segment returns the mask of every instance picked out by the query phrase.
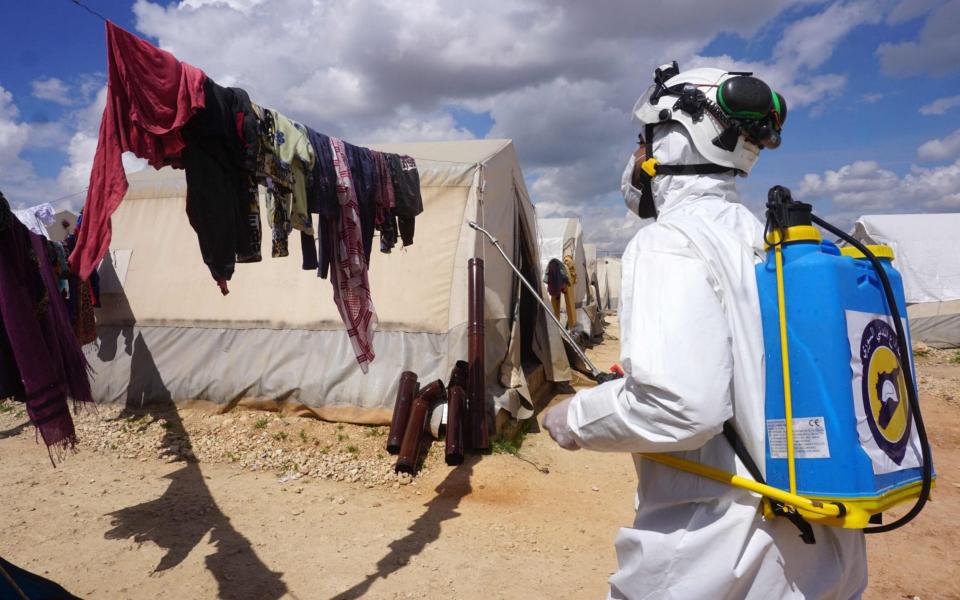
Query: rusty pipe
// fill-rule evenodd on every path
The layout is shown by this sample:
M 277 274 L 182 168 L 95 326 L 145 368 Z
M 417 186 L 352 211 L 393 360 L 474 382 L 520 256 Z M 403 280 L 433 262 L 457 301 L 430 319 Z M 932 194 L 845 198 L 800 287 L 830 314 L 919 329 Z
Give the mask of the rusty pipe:
M 463 464 L 465 447 L 464 432 L 469 430 L 465 425 L 466 410 L 468 406 L 466 388 L 469 379 L 469 364 L 465 361 L 458 361 L 451 373 L 447 389 L 447 418 L 445 444 L 445 464 L 452 466 Z
M 468 348 L 469 378 L 467 391 L 469 408 L 470 438 L 469 451 L 476 453 L 490 453 L 490 447 L 486 414 L 485 372 L 485 334 L 484 329 L 485 303 L 484 264 L 481 258 L 471 258 L 468 262 Z
M 410 371 L 406 371 L 401 374 L 398 387 L 387 444 L 387 452 L 392 455 L 397 455 L 400 451 L 404 434 L 409 417 L 412 402 L 418 391 L 417 375 Z
M 437 380 L 421 389 L 414 399 L 412 403 L 408 420 L 405 430 L 398 459 L 395 468 L 396 472 L 408 473 L 412 475 L 416 473 L 421 449 L 421 444 L 431 404 L 441 401 L 445 393 L 445 389 L 441 380 Z

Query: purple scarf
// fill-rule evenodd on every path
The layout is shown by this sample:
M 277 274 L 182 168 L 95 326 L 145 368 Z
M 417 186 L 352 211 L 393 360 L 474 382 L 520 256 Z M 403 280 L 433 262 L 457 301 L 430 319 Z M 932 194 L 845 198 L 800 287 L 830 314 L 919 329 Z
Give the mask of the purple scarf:
M 77 440 L 67 401 L 68 396 L 73 398 L 77 410 L 82 402 L 93 402 L 86 370 L 86 361 L 72 330 L 65 303 L 58 290 L 43 238 L 31 232 L 12 215 L 5 200 L 0 195 L 0 315 L 24 389 L 24 396 L 15 399 L 24 401 L 31 421 L 37 428 L 51 454 L 74 448 Z

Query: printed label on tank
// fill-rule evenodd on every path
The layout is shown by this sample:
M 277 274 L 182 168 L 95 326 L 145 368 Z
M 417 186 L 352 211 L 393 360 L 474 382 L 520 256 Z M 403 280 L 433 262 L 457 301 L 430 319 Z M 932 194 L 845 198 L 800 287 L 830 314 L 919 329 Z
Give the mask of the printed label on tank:
M 795 458 L 830 458 L 830 454 L 824 417 L 803 417 L 793 419 L 793 438 Z M 768 419 L 766 423 L 771 458 L 778 459 L 788 459 L 787 450 L 786 419 Z
M 851 353 L 852 384 L 854 408 L 857 419 L 857 432 L 861 446 L 871 460 L 874 474 L 883 474 L 921 466 L 921 457 L 918 437 L 912 422 L 904 372 L 899 356 L 900 346 L 892 318 L 888 315 L 846 311 L 847 327 Z

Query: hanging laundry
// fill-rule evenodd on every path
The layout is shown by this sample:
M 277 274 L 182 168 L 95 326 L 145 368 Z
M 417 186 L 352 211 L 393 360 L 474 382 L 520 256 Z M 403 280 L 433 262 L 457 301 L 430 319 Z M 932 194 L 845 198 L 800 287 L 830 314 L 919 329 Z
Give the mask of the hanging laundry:
M 320 225 L 316 230 L 317 238 L 301 230 L 302 269 L 307 270 L 317 269 L 320 277 L 327 278 L 331 253 L 330 228 L 325 226 L 324 220 L 336 219 L 339 213 L 339 204 L 336 191 L 337 176 L 334 167 L 330 138 L 307 127 L 307 134 L 315 155 L 314 166 L 308 174 L 306 187 L 308 211 L 312 214 L 318 214 L 320 218 Z M 320 248 L 318 256 L 318 240 Z
M 267 193 L 266 201 L 268 217 L 272 230 L 272 257 L 284 257 L 289 255 L 288 240 L 291 230 L 296 228 L 312 236 L 314 232 L 309 216 L 306 188 L 307 174 L 313 167 L 315 159 L 313 150 L 304 127 L 273 110 L 252 105 L 260 122 L 260 136 L 261 146 L 257 164 L 257 172 L 260 183 L 266 187 Z
M 253 180 L 259 141 L 257 121 L 247 93 L 240 88 L 224 88 L 208 78 L 204 84 L 205 105 L 187 124 L 182 131 L 185 147 L 182 153 L 187 185 L 186 211 L 191 225 L 197 233 L 201 254 L 214 280 L 224 283 L 232 278 L 236 262 L 255 262 L 260 260 L 260 220 L 256 186 Z
M 571 283 L 571 279 L 570 274 L 565 264 L 560 259 L 552 258 L 548 263 L 544 277 L 544 281 L 548 287 L 548 293 L 551 297 L 555 297 L 559 298 Z
M 65 304 L 56 285 L 44 238 L 31 232 L 14 217 L 5 198 L 0 193 L 0 320 L 2 324 L 0 347 L 0 373 L 0 392 L 14 392 L 14 398 L 25 403 L 30 420 L 38 429 L 53 458 L 54 454 L 74 447 L 77 441 L 67 402 L 68 396 L 73 398 L 77 410 L 81 403 L 92 401 L 85 359 L 71 329 Z M 17 381 L 11 381 L 10 373 L 18 373 Z
M 361 227 L 361 233 L 365 262 L 369 264 L 375 228 L 375 220 L 376 204 L 375 195 L 377 190 L 376 177 L 376 166 L 372 153 L 369 149 L 344 142 L 345 147 L 350 166 L 351 176 L 355 184 Z
M 388 253 L 392 251 L 392 247 L 396 244 L 396 229 L 394 225 L 392 216 L 395 205 L 395 197 L 393 183 L 387 158 L 383 153 L 374 152 L 377 188 L 376 197 L 376 210 L 374 223 L 381 235 L 381 252 Z
M 337 193 L 340 206 L 340 219 L 329 221 L 327 225 L 336 230 L 330 232 L 335 240 L 333 261 L 330 276 L 334 291 L 334 299 L 343 320 L 361 370 L 366 374 L 370 362 L 374 359 L 373 338 L 378 322 L 370 293 L 366 261 L 364 253 L 358 202 L 344 142 L 336 138 L 331 138 L 335 168 L 337 173 Z
M 47 227 L 55 222 L 55 211 L 52 205 L 48 203 L 43 203 L 38 205 L 23 209 L 12 209 L 15 216 L 32 232 L 45 238 L 49 238 Z
M 181 130 L 193 115 L 204 106 L 205 96 L 203 86 L 206 76 L 200 69 L 179 61 L 171 54 L 161 50 L 111 23 L 106 23 L 108 59 L 108 96 L 101 123 L 85 205 L 86 217 L 79 228 L 77 245 L 69 260 L 73 270 L 85 281 L 108 249 L 111 237 L 110 217 L 122 201 L 128 185 L 122 162 L 122 152 L 130 151 L 156 168 L 168 165 L 182 166 L 181 154 L 184 147 Z
M 412 245 L 415 228 L 415 217 L 422 213 L 423 207 L 418 171 L 415 160 L 408 156 L 401 156 L 394 154 L 388 154 L 387 159 L 394 188 L 395 204 L 393 212 L 397 220 L 397 229 L 403 241 L 404 246 Z

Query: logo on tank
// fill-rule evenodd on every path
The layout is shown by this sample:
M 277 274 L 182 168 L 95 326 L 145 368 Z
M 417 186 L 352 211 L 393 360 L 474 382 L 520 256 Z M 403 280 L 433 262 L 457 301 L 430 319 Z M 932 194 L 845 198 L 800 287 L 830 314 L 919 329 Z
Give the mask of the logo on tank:
M 893 327 L 885 321 L 876 319 L 869 322 L 860 336 L 860 356 L 862 367 L 862 402 L 868 426 L 876 444 L 895 464 L 900 465 L 904 458 L 910 437 L 912 423 L 906 388 L 906 383 L 899 357 L 900 345 Z

